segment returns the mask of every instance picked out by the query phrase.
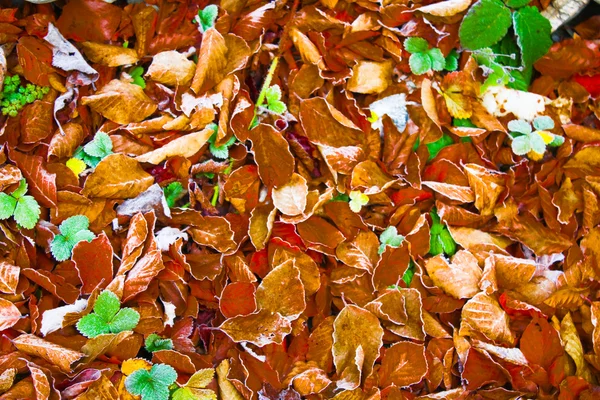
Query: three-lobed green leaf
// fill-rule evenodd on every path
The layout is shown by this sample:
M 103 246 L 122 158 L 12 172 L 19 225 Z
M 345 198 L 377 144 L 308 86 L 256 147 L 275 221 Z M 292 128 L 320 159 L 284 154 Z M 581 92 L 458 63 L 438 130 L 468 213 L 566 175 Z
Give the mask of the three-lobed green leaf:
M 150 370 L 140 369 L 135 371 L 125 379 L 125 386 L 128 392 L 134 395 L 141 396 L 142 400 L 168 400 L 170 394 L 168 387 L 176 381 L 177 377 L 177 373 L 173 367 L 165 364 L 154 364 Z
M 39 205 L 33 196 L 24 194 L 27 192 L 28 186 L 24 178 L 19 183 L 18 188 L 13 191 L 10 195 L 6 193 L 0 193 L 0 220 L 8 219 L 13 215 L 18 225 L 27 229 L 32 229 L 36 224 L 39 219 L 41 210 Z
M 378 250 L 378 254 L 384 253 L 386 247 L 388 246 L 392 247 L 397 248 L 401 245 L 405 238 L 397 232 L 397 228 L 394 226 L 390 226 L 380 234 L 380 246 Z
M 266 107 L 267 109 L 276 114 L 283 114 L 287 111 L 287 107 L 285 103 L 281 99 L 282 94 L 279 85 L 274 85 L 267 88 L 265 93 Z
M 158 335 L 153 333 L 148 336 L 145 341 L 145 347 L 147 351 L 152 352 L 163 350 L 169 350 L 173 349 L 173 341 L 168 338 L 163 338 Z
M 50 249 L 54 257 L 58 261 L 64 261 L 70 258 L 72 251 L 76 244 L 83 240 L 88 241 L 89 242 L 95 238 L 95 234 L 88 229 L 89 225 L 89 221 L 87 217 L 82 215 L 75 215 L 63 221 L 60 226 L 59 229 L 61 233 L 55 236 L 50 246 Z
M 98 297 L 94 305 L 93 312 L 81 318 L 78 322 L 76 326 L 80 333 L 88 338 L 92 338 L 102 334 L 117 333 L 124 331 L 131 330 L 138 324 L 140 317 L 138 312 L 130 308 L 120 308 L 120 300 L 112 291 L 104 290 Z
M 405 50 L 410 53 L 409 64 L 412 72 L 417 75 L 425 74 L 431 70 L 438 71 L 445 69 L 446 65 L 446 59 L 440 49 L 436 48 L 429 48 L 429 44 L 425 39 L 418 37 L 410 37 L 405 40 L 404 45 Z
M 202 33 L 206 32 L 209 28 L 213 27 L 217 18 L 218 14 L 218 6 L 214 5 L 208 5 L 202 10 L 198 11 L 198 21 L 200 25 Z

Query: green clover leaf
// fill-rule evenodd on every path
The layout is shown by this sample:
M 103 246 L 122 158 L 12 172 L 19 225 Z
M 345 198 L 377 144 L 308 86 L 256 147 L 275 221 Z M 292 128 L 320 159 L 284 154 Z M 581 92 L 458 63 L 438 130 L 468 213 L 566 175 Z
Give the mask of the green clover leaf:
M 138 312 L 130 308 L 120 308 L 120 300 L 112 291 L 104 290 L 98 297 L 94 305 L 93 312 L 81 318 L 77 323 L 76 327 L 81 334 L 88 338 L 92 338 L 102 334 L 115 333 L 131 330 L 138 324 L 140 317 Z
M 554 122 L 552 118 L 548 116 L 539 116 L 534 119 L 533 124 L 535 129 L 538 130 L 549 130 L 554 128 L 555 126 Z
M 213 27 L 217 18 L 218 14 L 218 6 L 214 5 L 207 5 L 203 10 L 199 10 L 197 20 L 199 23 L 202 33 L 206 32 L 209 28 Z
M 28 186 L 25 179 L 21 179 L 18 188 L 10 194 L 0 193 L 0 220 L 8 219 L 13 215 L 18 225 L 27 229 L 32 229 L 36 224 L 39 219 L 41 211 L 39 205 L 33 196 L 25 195 L 28 189 Z
M 76 244 L 83 240 L 85 240 L 89 242 L 95 238 L 94 233 L 88 230 L 89 225 L 89 221 L 87 217 L 82 215 L 77 215 L 69 218 L 62 222 L 59 228 L 61 234 L 55 236 L 50 246 L 51 251 L 54 257 L 58 261 L 64 261 L 71 257 L 72 250 Z
M 356 213 L 360 212 L 362 206 L 367 205 L 369 201 L 369 197 L 365 194 L 359 191 L 351 191 L 349 196 L 350 202 L 349 200 L 349 205 L 351 210 Z
M 113 144 L 111 140 L 109 135 L 99 130 L 95 135 L 93 140 L 86 144 L 83 148 L 84 152 L 90 156 L 95 157 L 102 159 L 107 156 L 113 153 Z
M 148 336 L 145 341 L 145 347 L 147 351 L 152 352 L 163 350 L 169 350 L 173 349 L 173 341 L 167 338 L 163 338 L 158 335 L 153 333 Z
M 279 85 L 274 85 L 267 88 L 265 94 L 265 98 L 267 103 L 266 108 L 272 112 L 279 115 L 284 114 L 287 110 L 286 104 L 281 101 L 281 90 Z
M 410 53 L 409 64 L 412 72 L 417 75 L 425 74 L 431 70 L 440 71 L 446 67 L 446 59 L 439 48 L 429 48 L 429 44 L 425 39 L 417 37 L 410 37 L 405 40 L 404 45 L 406 51 Z
M 134 395 L 141 396 L 142 400 L 168 400 L 170 393 L 168 387 L 176 381 L 177 377 L 177 373 L 173 367 L 165 364 L 154 364 L 150 371 L 142 369 L 137 370 L 127 377 L 125 381 L 125 386 L 128 392 Z
M 164 195 L 167 203 L 170 208 L 174 207 L 177 201 L 184 196 L 186 191 L 183 186 L 180 182 L 176 181 L 171 183 L 163 188 Z
M 380 246 L 378 250 L 378 254 L 383 254 L 387 246 L 394 247 L 392 248 L 397 248 L 401 245 L 404 240 L 404 236 L 398 234 L 396 226 L 390 226 L 384 230 L 380 236 Z

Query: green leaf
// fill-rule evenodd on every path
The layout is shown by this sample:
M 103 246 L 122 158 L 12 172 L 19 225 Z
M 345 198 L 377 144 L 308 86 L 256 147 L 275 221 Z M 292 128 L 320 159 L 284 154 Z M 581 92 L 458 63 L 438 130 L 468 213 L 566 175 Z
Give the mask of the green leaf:
M 430 248 L 429 253 L 433 256 L 435 256 L 443 253 L 443 249 L 441 240 L 439 234 L 431 234 L 430 237 Z
M 448 134 L 444 133 L 440 139 L 434 142 L 430 143 L 426 145 L 428 149 L 429 153 L 429 157 L 428 162 L 435 158 L 438 154 L 443 148 L 448 146 L 454 144 L 453 140 Z
M 158 335 L 153 333 L 148 336 L 145 341 L 145 347 L 147 351 L 152 352 L 163 350 L 169 350 L 173 349 L 173 344 L 172 340 L 167 338 L 163 338 Z
M 70 217 L 63 221 L 60 226 L 59 229 L 62 235 L 67 236 L 71 236 L 75 235 L 79 231 L 88 229 L 89 225 L 89 221 L 87 217 L 83 215 L 76 215 L 71 217 Z
M 281 100 L 281 90 L 279 85 L 274 85 L 268 88 L 267 87 L 265 94 L 265 98 L 267 103 L 266 107 L 271 111 L 277 114 L 282 114 L 286 112 L 287 108 L 285 104 Z
M 528 134 L 532 132 L 532 129 L 530 123 L 524 120 L 513 120 L 508 123 L 508 128 L 511 132 L 515 132 L 523 134 Z
M 388 246 L 396 248 L 400 246 L 404 240 L 404 236 L 398 234 L 397 230 L 395 226 L 390 226 L 382 232 L 379 239 L 381 244 L 378 251 L 378 254 L 382 254 L 385 250 L 385 247 Z
M 434 209 L 430 212 L 430 216 L 432 220 L 432 225 L 430 229 L 431 234 L 434 235 L 439 235 L 443 229 L 445 227 L 444 226 L 441 222 L 440 218 L 437 214 L 437 211 Z
M 18 188 L 14 190 L 12 194 L 10 195 L 16 199 L 22 198 L 21 197 L 27 192 L 28 188 L 28 186 L 25 179 L 21 179 L 19 183 L 19 184 Z
M 563 144 L 565 140 L 564 137 L 558 135 L 554 135 L 553 141 L 552 142 L 548 144 L 548 146 L 553 147 L 557 147 Z
M 144 79 L 143 78 L 144 71 L 143 67 L 139 66 L 135 67 L 129 74 L 132 78 L 133 80 L 133 84 L 135 84 L 139 86 L 143 89 L 147 88 L 146 87 L 146 84 Z
M 441 71 L 445 68 L 446 62 L 446 60 L 443 54 L 439 48 L 431 48 L 427 53 L 431 59 L 432 67 L 433 71 Z
M 532 150 L 539 154 L 543 154 L 546 150 L 546 145 L 544 140 L 541 135 L 540 135 L 536 132 L 534 132 L 528 135 L 529 139 L 529 142 Z
M 468 119 L 462 119 L 454 118 L 453 121 L 453 126 L 458 127 L 467 127 L 476 128 L 478 127 L 474 124 L 473 124 L 471 120 L 467 118 Z
M 84 152 L 88 155 L 93 157 L 97 157 L 101 159 L 113 153 L 112 151 L 113 145 L 109 135 L 103 132 L 99 131 L 95 135 L 93 140 L 86 144 L 83 148 Z
M 92 168 L 95 168 L 101 160 L 99 157 L 96 157 L 88 155 L 83 149 L 84 148 L 80 146 L 75 152 L 73 156 L 75 158 L 81 160 L 87 165 Z
M 94 313 L 86 315 L 79 320 L 76 325 L 77 330 L 84 336 L 88 338 L 93 338 L 97 336 L 102 334 L 106 334 L 110 333 L 110 329 L 107 323 L 101 317 Z
M 17 203 L 14 213 L 15 221 L 21 226 L 27 229 L 32 229 L 36 224 L 39 219 L 40 213 L 40 207 L 34 197 L 29 195 L 27 195 L 20 198 Z
M 515 8 L 519 8 L 524 6 L 530 3 L 532 1 L 530 0 L 505 0 L 505 2 L 508 7 Z
M 402 277 L 402 279 L 409 288 L 415 273 L 415 265 L 411 260 L 408 268 L 405 272 Z
M 203 33 L 210 28 L 214 26 L 216 20 L 218 15 L 218 7 L 215 5 L 209 5 L 202 10 L 198 12 L 199 22 Z
M 183 186 L 180 182 L 173 182 L 163 188 L 164 193 L 166 201 L 169 207 L 174 207 L 177 201 L 185 195 L 185 190 Z
M 417 75 L 421 75 L 426 73 L 432 69 L 432 59 L 428 54 L 424 53 L 415 53 L 410 56 L 409 61 L 409 65 L 412 72 Z
M 534 119 L 533 124 L 536 130 L 549 130 L 554 128 L 555 126 L 554 122 L 552 118 L 548 116 L 539 116 Z
M 113 319 L 118 312 L 120 308 L 120 301 L 116 294 L 108 290 L 104 290 L 97 298 L 93 309 L 96 314 L 104 321 L 108 323 Z
M 2 192 L 0 195 L 0 220 L 4 220 L 10 218 L 14 214 L 17 202 L 15 198 L 7 194 Z
M 56 235 L 52 241 L 50 247 L 51 252 L 53 256 L 57 261 L 61 262 L 69 259 L 71 255 L 72 247 L 68 242 L 65 236 L 61 235 Z
M 83 230 L 79 232 L 78 232 L 74 235 L 68 238 L 70 243 L 74 248 L 77 243 L 78 243 L 85 240 L 85 241 L 89 242 L 95 238 L 95 237 L 94 233 L 88 230 Z
M 194 395 L 190 389 L 186 387 L 184 387 L 177 389 L 173 394 L 170 400 L 198 400 L 198 397 Z
M 517 43 L 521 49 L 522 61 L 525 67 L 533 65 L 533 63 L 546 54 L 552 45 L 551 34 L 552 30 L 550 22 L 542 15 L 536 7 L 531 6 L 520 9 L 513 13 L 513 19 L 514 29 L 517 36 Z
M 443 251 L 446 255 L 451 256 L 455 254 L 457 250 L 456 242 L 454 240 L 447 227 L 445 227 L 439 235 L 439 239 L 441 243 Z
M 525 135 L 514 138 L 512 141 L 511 146 L 513 153 L 520 156 L 524 156 L 525 155 L 531 151 L 531 145 L 529 140 L 529 136 Z
M 111 333 L 117 333 L 132 330 L 136 327 L 139 322 L 140 318 L 140 314 L 132 308 L 123 308 L 116 314 L 108 324 L 110 329 Z
M 503 38 L 507 33 L 512 23 L 510 9 L 505 6 L 500 0 L 479 0 L 471 7 L 462 22 L 459 31 L 459 37 L 462 46 L 470 50 L 476 50 L 492 46 Z
M 412 54 L 417 53 L 421 53 L 426 52 L 429 48 L 429 43 L 425 39 L 418 37 L 408 37 L 404 43 L 404 47 L 406 51 Z
M 444 69 L 448 71 L 456 71 L 458 68 L 458 61 L 459 57 L 458 53 L 456 49 L 452 49 L 452 50 L 446 58 L 445 61 L 445 65 Z
M 155 379 L 151 371 L 141 369 L 135 371 L 125 379 L 125 386 L 127 391 L 134 395 L 141 396 L 141 400 L 168 400 L 170 392 L 169 393 L 168 385 L 165 385 Z M 157 367 L 156 365 L 151 368 Z
M 340 201 L 349 202 L 350 200 L 349 196 L 347 194 L 343 193 L 339 193 L 333 197 L 332 198 L 330 201 Z

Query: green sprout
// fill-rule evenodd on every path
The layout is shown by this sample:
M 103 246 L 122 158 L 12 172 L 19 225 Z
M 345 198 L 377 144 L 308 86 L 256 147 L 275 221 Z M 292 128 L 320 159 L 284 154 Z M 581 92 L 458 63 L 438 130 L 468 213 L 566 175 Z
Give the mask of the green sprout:
M 380 234 L 380 245 L 378 250 L 378 254 L 383 254 L 387 246 L 391 247 L 396 248 L 400 247 L 405 238 L 397 232 L 397 228 L 394 226 L 390 226 Z
M 121 308 L 119 298 L 112 292 L 108 290 L 104 290 L 98 297 L 94 305 L 93 312 L 84 316 L 77 322 L 76 327 L 81 334 L 89 339 L 103 334 L 116 333 L 133 330 L 137 325 L 140 319 L 140 314 L 132 308 Z
M 165 350 L 169 350 L 173 349 L 173 341 L 167 338 L 163 338 L 158 335 L 153 333 L 148 336 L 145 341 L 145 347 L 147 351 L 152 353 L 156 351 Z
M 203 10 L 199 10 L 197 15 L 194 20 L 194 21 L 198 23 L 202 33 L 206 32 L 209 28 L 213 27 L 217 18 L 218 14 L 218 6 L 214 5 L 207 5 Z
M 10 194 L 4 193 L 5 192 L 0 193 L 0 220 L 4 220 L 14 216 L 16 222 L 21 226 L 27 229 L 30 229 L 34 227 L 39 219 L 40 213 L 40 206 L 32 195 L 24 195 L 27 192 L 28 186 L 24 178 L 19 183 L 19 187 Z
M 409 65 L 412 72 L 417 75 L 422 75 L 432 70 L 437 71 L 442 71 L 446 66 L 446 59 L 439 48 L 429 48 L 429 43 L 425 39 L 418 37 L 410 37 L 405 40 L 404 45 L 406 51 L 411 54 L 409 61 Z
M 109 135 L 99 130 L 95 135 L 93 140 L 89 142 L 84 146 L 80 146 L 72 157 L 81 160 L 91 168 L 95 168 L 102 159 L 111 154 L 113 154 L 113 145 Z
M 143 78 L 144 71 L 143 67 L 139 66 L 134 67 L 129 73 L 133 80 L 133 84 L 137 85 L 144 89 L 146 88 L 146 84 L 144 79 Z
M 450 233 L 446 225 L 442 223 L 435 209 L 430 212 L 432 223 L 430 231 L 430 254 L 435 256 L 443 253 L 450 256 L 456 253 L 457 249 L 456 243 Z
M 167 203 L 170 208 L 175 207 L 176 202 L 180 199 L 185 196 L 186 192 L 185 188 L 183 186 L 180 182 L 176 181 L 171 183 L 163 188 L 164 195 Z
M 41 100 L 45 94 L 49 93 L 49 87 L 41 87 L 36 85 L 30 84 L 23 86 L 21 84 L 20 75 L 15 75 L 11 76 L 7 76 L 4 80 L 3 92 L 0 95 L 0 108 L 3 115 L 7 115 L 14 118 L 25 105 L 32 103 L 37 100 Z
M 52 254 L 57 261 L 61 262 L 71 258 L 72 251 L 76 244 L 84 240 L 89 242 L 95 238 L 95 234 L 88 229 L 89 225 L 89 221 L 87 217 L 83 215 L 76 215 L 66 219 L 59 226 L 60 234 L 56 235 L 52 241 L 50 247 Z

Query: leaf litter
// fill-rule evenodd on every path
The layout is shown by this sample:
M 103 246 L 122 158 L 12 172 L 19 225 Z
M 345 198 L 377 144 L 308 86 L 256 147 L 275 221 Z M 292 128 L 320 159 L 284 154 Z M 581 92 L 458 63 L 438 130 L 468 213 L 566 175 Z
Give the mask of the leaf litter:
M 106 2 L 100 0 L 32 1 L 15 8 L 4 1 L 0 10 L 0 249 L 0 399 L 140 399 L 144 400 L 271 399 L 590 399 L 600 397 L 600 302 L 598 292 L 600 249 L 600 51 L 597 15 L 565 30 L 578 33 L 553 43 L 551 31 L 562 24 L 557 2 L 520 0 L 362 1 L 337 0 L 301 1 Z

